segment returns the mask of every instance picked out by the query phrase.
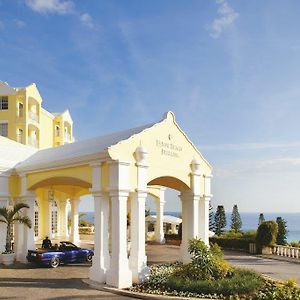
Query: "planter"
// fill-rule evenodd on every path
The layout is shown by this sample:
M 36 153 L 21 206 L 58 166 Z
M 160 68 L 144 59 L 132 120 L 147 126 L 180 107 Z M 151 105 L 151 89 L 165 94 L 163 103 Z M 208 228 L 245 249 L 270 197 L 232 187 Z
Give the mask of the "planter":
M 14 263 L 15 257 L 15 253 L 2 253 L 1 258 L 2 256 L 2 263 L 5 265 L 10 265 Z

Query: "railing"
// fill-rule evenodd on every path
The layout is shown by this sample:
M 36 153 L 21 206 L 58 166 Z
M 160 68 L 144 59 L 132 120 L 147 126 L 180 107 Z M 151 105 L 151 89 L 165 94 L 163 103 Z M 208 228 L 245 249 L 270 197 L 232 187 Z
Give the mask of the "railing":
M 278 245 L 274 245 L 272 248 L 272 253 L 275 255 L 287 257 L 291 258 L 300 259 L 300 248 L 293 247 L 289 246 Z
M 39 118 L 37 114 L 36 113 L 32 111 L 28 111 L 29 118 L 37 122 L 39 122 Z

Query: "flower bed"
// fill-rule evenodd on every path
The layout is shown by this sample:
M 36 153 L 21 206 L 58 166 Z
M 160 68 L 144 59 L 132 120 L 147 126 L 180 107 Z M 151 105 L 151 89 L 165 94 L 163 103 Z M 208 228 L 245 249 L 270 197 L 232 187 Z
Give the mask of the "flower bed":
M 139 284 L 133 286 L 130 290 L 134 292 L 161 295 L 166 295 L 182 297 L 192 297 L 214 299 L 243 300 L 300 300 L 300 289 L 296 287 L 294 282 L 290 281 L 284 284 L 264 279 L 261 275 L 246 269 L 233 268 L 224 260 L 222 252 L 217 245 L 212 245 L 210 249 L 200 240 L 194 239 L 189 242 L 189 251 L 191 255 L 191 262 L 185 265 L 179 262 L 151 266 L 149 279 Z

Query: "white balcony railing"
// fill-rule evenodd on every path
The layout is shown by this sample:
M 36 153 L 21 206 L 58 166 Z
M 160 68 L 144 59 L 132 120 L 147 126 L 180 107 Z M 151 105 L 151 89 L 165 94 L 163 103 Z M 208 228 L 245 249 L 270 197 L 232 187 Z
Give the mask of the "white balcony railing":
M 272 253 L 275 255 L 292 258 L 296 259 L 300 259 L 300 248 L 288 246 L 278 245 L 274 245 L 272 248 Z
M 30 145 L 37 148 L 39 147 L 39 143 L 37 139 L 32 137 L 29 137 L 28 140 L 29 145 Z
M 32 111 L 28 111 L 28 114 L 30 119 L 35 121 L 38 122 L 39 122 L 39 118 L 37 114 L 36 113 Z

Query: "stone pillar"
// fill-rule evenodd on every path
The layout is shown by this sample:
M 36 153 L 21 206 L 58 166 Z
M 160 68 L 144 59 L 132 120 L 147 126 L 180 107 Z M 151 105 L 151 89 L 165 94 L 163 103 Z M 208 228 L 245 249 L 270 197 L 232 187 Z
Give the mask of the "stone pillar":
M 206 245 L 209 245 L 209 204 L 211 197 L 212 199 L 211 188 L 211 181 L 212 175 L 205 175 L 204 178 L 204 192 L 200 199 L 199 208 L 199 229 L 198 227 L 199 233 L 199 238 L 200 238 L 204 241 Z
M 69 239 L 68 224 L 68 208 L 67 210 L 68 204 L 68 200 L 66 199 L 61 199 L 59 203 L 59 212 L 60 220 L 59 224 L 60 226 L 59 233 L 62 239 L 68 240 Z
M 188 263 L 190 260 L 190 255 L 188 251 L 188 242 L 190 239 L 198 237 L 198 228 L 199 220 L 198 222 L 199 204 L 199 196 L 194 195 L 191 191 L 185 191 L 187 192 L 182 192 L 180 196 L 182 204 L 182 235 L 181 252 L 181 256 L 183 263 Z
M 8 180 L 8 176 L 3 174 L 1 174 L 0 177 L 0 207 L 7 207 L 9 204 L 9 191 L 8 187 L 9 185 Z M 7 227 L 5 223 L 0 223 L 0 254 L 5 250 L 6 238 Z
M 112 215 L 113 217 L 111 229 L 112 233 L 112 250 L 111 255 L 110 268 L 107 273 L 106 284 L 119 288 L 124 288 L 128 287 L 132 285 L 132 274 L 129 268 L 129 263 L 127 255 L 127 204 L 128 192 L 123 192 L 118 192 L 110 193 L 112 204 Z
M 112 213 L 111 232 L 112 236 L 111 243 L 111 253 L 110 268 L 106 275 L 106 284 L 119 288 L 126 288 L 132 286 L 132 273 L 129 268 L 129 263 L 127 255 L 127 203 L 129 192 L 129 163 L 117 161 L 112 161 L 109 165 L 109 195 L 111 198 L 111 209 Z
M 94 198 L 94 209 L 95 213 L 94 218 L 94 254 L 92 266 L 89 271 L 89 279 L 102 283 L 106 282 L 106 274 L 109 268 L 110 261 L 109 252 L 109 238 L 108 234 L 109 226 L 109 198 L 107 193 L 101 192 L 102 188 L 102 173 L 101 162 L 97 162 L 90 165 L 92 169 L 92 189 L 91 191 Z
M 79 223 L 79 210 L 78 212 L 79 204 L 79 199 L 77 198 L 72 198 L 74 199 L 70 199 L 71 207 L 71 241 L 76 244 L 77 243 L 80 241 L 79 232 L 79 227 L 78 229 Z
M 109 207 L 109 199 L 107 194 L 99 193 L 93 193 L 94 199 L 94 211 L 95 209 L 94 222 L 95 227 L 94 236 L 94 254 L 92 266 L 89 272 L 89 279 L 102 283 L 106 282 L 106 273 L 109 268 L 110 259 L 109 255 L 108 234 L 108 229 Z
M 133 194 L 130 200 L 131 204 L 131 241 L 130 262 L 130 266 L 132 273 L 132 280 L 136 283 L 145 280 L 149 275 L 149 269 L 147 266 L 147 259 L 145 249 L 145 202 L 147 195 L 147 181 L 148 165 L 146 164 L 147 152 L 144 148 L 140 146 L 136 149 L 135 153 L 137 172 L 137 186 L 136 193 Z
M 6 239 L 7 227 L 5 223 L 0 223 L 0 252 L 1 254 L 4 250 L 5 252 Z M 5 196 L 0 196 L 0 208 L 4 208 L 8 207 L 8 202 L 9 197 L 8 196 L 4 197 Z
M 165 242 L 163 225 L 164 208 L 165 204 L 164 196 L 165 188 L 161 188 L 160 191 L 160 197 L 156 202 L 156 214 L 155 233 L 155 239 L 157 243 L 164 244 Z
M 131 242 L 130 261 L 130 265 L 132 273 L 132 280 L 136 283 L 142 281 L 148 277 L 149 273 L 149 269 L 147 266 L 147 259 L 145 249 L 145 200 L 148 194 L 139 192 L 134 194 L 131 200 Z
M 16 227 L 17 230 L 16 235 L 16 257 L 17 261 L 24 263 L 28 263 L 26 257 L 29 250 L 35 250 L 34 229 L 34 210 L 36 195 L 34 192 L 27 192 L 27 194 L 21 196 L 18 201 L 26 204 L 30 207 L 22 209 L 24 215 L 30 219 L 32 224 L 31 228 L 23 224 L 16 223 Z

